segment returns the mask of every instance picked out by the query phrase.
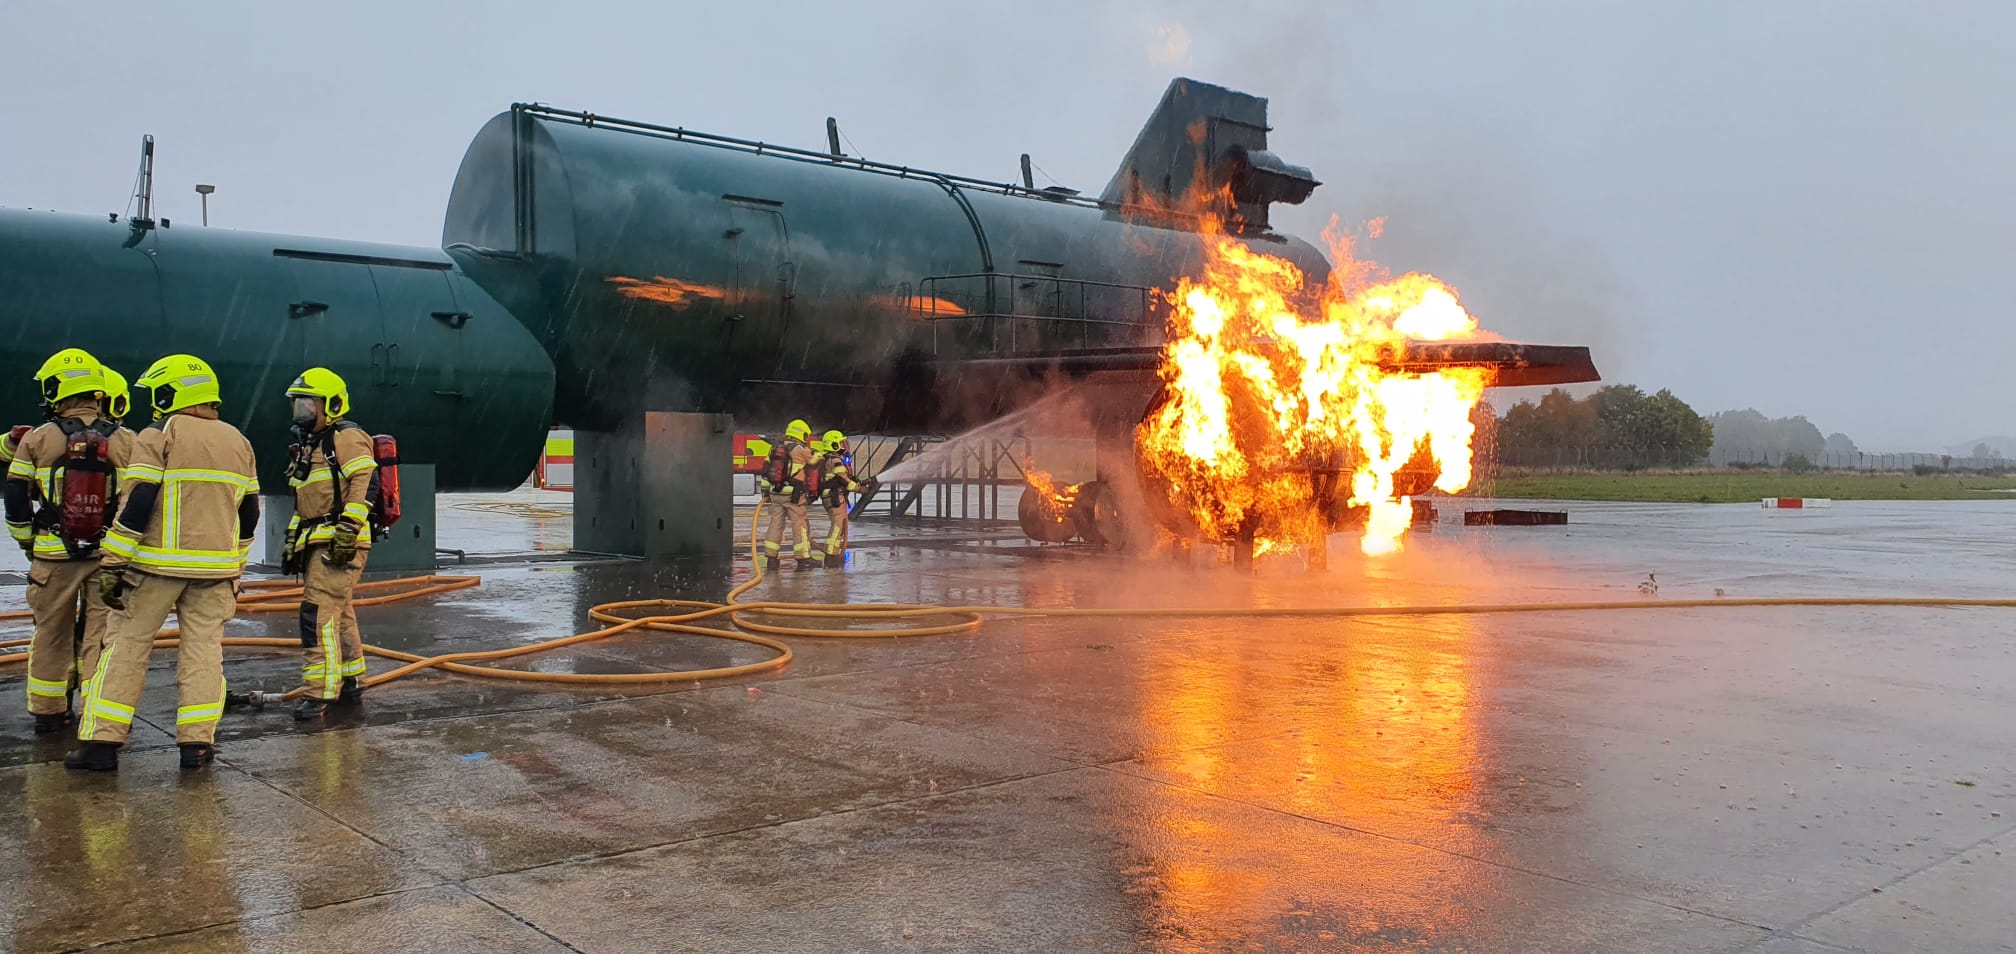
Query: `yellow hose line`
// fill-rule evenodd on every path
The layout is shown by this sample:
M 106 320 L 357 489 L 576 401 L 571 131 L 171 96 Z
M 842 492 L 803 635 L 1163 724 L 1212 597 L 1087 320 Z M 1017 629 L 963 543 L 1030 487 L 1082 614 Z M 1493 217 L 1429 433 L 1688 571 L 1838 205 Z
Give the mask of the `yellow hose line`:
M 763 503 L 759 501 L 751 524 L 750 551 L 755 573 L 719 602 L 655 599 L 609 602 L 592 607 L 590 617 L 608 627 L 565 637 L 494 650 L 453 653 L 429 657 L 366 644 L 365 653 L 405 664 L 367 679 L 366 686 L 378 686 L 429 669 L 510 680 L 575 685 L 654 685 L 731 678 L 783 668 L 794 658 L 792 648 L 777 637 L 830 638 L 883 638 L 950 634 L 977 630 L 988 617 L 1111 618 L 1345 618 L 1788 607 L 2016 608 L 2016 599 L 1933 597 L 1785 597 L 1319 607 L 1224 607 L 1034 608 L 1017 606 L 774 602 L 741 602 L 741 597 L 765 579 L 759 531 Z M 599 640 L 638 629 L 734 640 L 774 650 L 771 658 L 741 665 L 674 672 L 600 673 L 541 672 L 481 664 Z M 433 575 L 359 583 L 355 592 L 376 594 L 353 599 L 355 606 L 379 605 L 478 586 L 480 577 Z M 246 613 L 297 611 L 304 589 L 285 580 L 247 582 L 237 604 Z M 877 628 L 808 627 L 759 622 L 751 616 L 797 619 L 849 620 Z M 226 637 L 224 646 L 301 649 L 297 638 Z M 169 627 L 156 636 L 155 647 L 176 647 L 178 631 Z M 952 622 L 891 627 L 887 623 L 949 617 Z M 0 666 L 25 662 L 27 653 L 0 654 Z M 734 629 L 695 624 L 724 617 Z M 26 646 L 28 639 L 0 641 L 0 649 Z M 6 612 L 0 620 L 26 619 L 27 612 Z M 284 696 L 290 700 L 306 692 L 299 687 Z M 627 615 L 637 611 L 660 611 L 647 616 Z

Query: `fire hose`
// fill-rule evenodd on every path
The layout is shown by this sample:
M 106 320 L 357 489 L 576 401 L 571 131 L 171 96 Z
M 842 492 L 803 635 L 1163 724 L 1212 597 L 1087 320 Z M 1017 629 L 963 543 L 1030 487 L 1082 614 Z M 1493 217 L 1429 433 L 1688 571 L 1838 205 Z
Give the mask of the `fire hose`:
M 2016 608 L 2016 599 L 1940 597 L 1763 597 L 1519 603 L 1309 607 L 1156 607 L 1100 608 L 875 603 L 741 602 L 741 597 L 764 580 L 757 518 L 752 520 L 750 548 L 756 571 L 718 602 L 670 599 L 605 602 L 590 609 L 591 619 L 609 626 L 569 636 L 499 649 L 426 656 L 365 644 L 364 653 L 403 664 L 365 679 L 365 687 L 380 686 L 429 669 L 490 678 L 569 685 L 660 685 L 734 678 L 783 668 L 794 658 L 791 646 L 780 638 L 878 638 L 938 635 L 975 631 L 989 618 L 1357 618 L 1576 612 L 1789 607 Z M 613 637 L 637 629 L 748 642 L 773 650 L 774 657 L 739 665 L 669 672 L 583 673 L 528 671 L 486 664 Z M 358 583 L 353 604 L 362 608 L 478 587 L 479 577 L 430 575 Z M 243 613 L 296 612 L 305 593 L 300 583 L 278 580 L 246 582 L 237 604 Z M 224 646 L 300 650 L 299 639 L 275 637 L 224 637 Z M 877 625 L 872 628 L 811 627 L 756 621 L 756 615 L 786 619 L 838 620 Z M 284 693 L 258 693 L 257 705 L 292 700 L 306 693 L 304 686 Z M 178 629 L 166 628 L 153 641 L 156 648 L 178 646 Z M 26 652 L 0 654 L 0 666 L 25 662 Z M 18 611 L 0 613 L 0 621 L 24 619 L 32 614 Z M 0 641 L 0 650 L 24 647 L 29 639 Z M 697 625 L 723 617 L 735 629 Z M 911 620 L 950 620 L 917 626 Z M 637 616 L 627 614 L 654 610 L 677 610 Z

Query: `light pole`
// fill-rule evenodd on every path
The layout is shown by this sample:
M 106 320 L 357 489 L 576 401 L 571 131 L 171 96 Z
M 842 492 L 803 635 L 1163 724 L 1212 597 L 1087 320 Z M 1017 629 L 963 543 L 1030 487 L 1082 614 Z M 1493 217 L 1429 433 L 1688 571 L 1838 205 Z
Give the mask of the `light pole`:
M 202 198 L 202 224 L 207 228 L 207 203 L 209 196 L 216 191 L 216 186 L 209 184 L 196 184 L 195 190 Z

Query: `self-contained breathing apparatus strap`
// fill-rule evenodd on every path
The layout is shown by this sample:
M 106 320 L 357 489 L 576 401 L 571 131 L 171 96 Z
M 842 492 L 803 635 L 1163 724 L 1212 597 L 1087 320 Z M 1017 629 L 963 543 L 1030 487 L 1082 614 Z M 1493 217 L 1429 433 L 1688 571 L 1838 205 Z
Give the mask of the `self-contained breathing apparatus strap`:
M 305 571 L 305 544 L 315 529 L 335 521 L 340 508 L 341 476 L 333 458 L 333 426 L 324 430 L 318 442 L 315 435 L 302 434 L 297 428 L 296 434 L 303 441 L 290 447 L 289 477 L 296 481 L 305 480 L 312 467 L 312 452 L 317 443 L 322 447 L 331 471 L 332 494 L 332 509 L 330 513 L 312 517 L 301 517 L 298 513 L 288 532 L 286 551 L 289 555 L 283 562 L 281 568 L 283 574 L 298 576 Z
M 329 468 L 332 486 L 331 512 L 318 517 L 302 519 L 298 526 L 299 540 L 305 540 L 307 533 L 322 525 L 336 522 L 344 503 L 341 496 L 344 479 L 336 456 L 335 435 L 340 430 L 364 430 L 363 426 L 348 420 L 340 420 L 330 424 L 317 435 L 312 435 L 324 455 L 325 465 Z M 312 454 L 307 444 L 297 444 L 296 460 L 291 468 L 296 479 L 305 479 L 311 463 Z M 370 534 L 373 541 L 381 540 L 389 535 L 389 530 L 372 519 L 367 521 L 365 528 Z

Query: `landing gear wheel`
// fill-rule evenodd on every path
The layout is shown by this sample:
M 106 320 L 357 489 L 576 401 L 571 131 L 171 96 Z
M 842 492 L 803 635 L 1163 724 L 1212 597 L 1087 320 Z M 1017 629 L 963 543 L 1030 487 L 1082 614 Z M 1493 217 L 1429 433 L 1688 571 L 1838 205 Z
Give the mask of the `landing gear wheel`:
M 1104 549 L 1124 551 L 1127 545 L 1125 527 L 1116 493 L 1107 482 L 1095 480 L 1084 485 L 1080 492 L 1078 504 L 1074 509 L 1074 516 L 1080 534 L 1086 541 Z
M 1041 543 L 1065 543 L 1077 533 L 1074 521 L 1063 509 L 1035 487 L 1025 485 L 1017 506 L 1018 523 L 1027 538 Z

